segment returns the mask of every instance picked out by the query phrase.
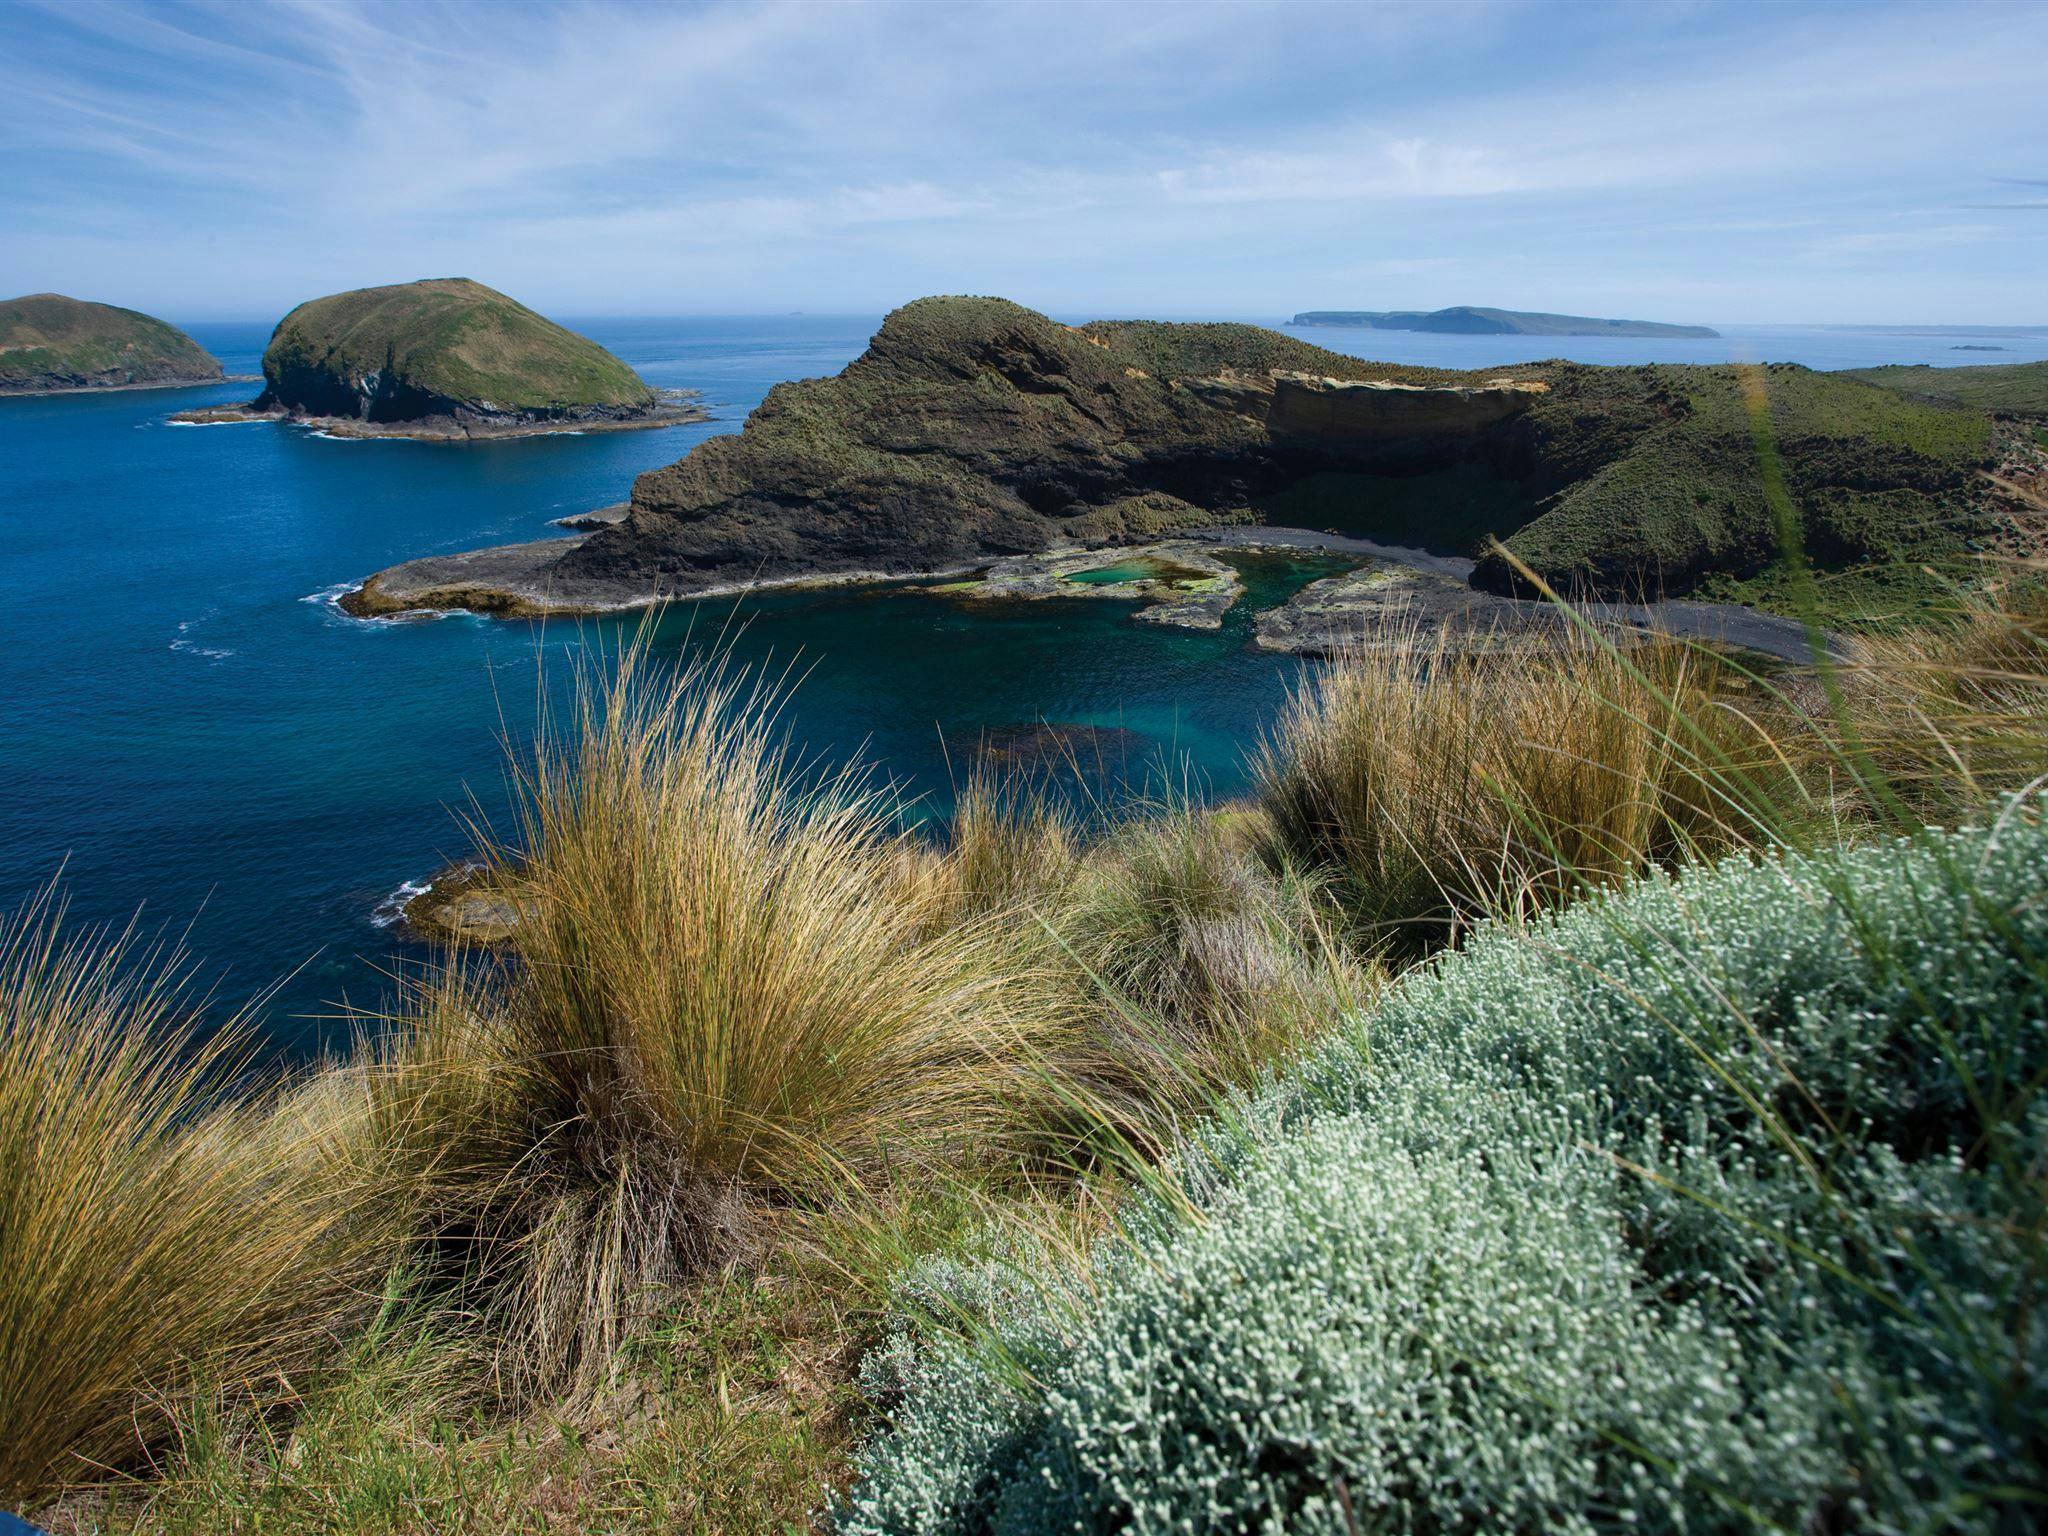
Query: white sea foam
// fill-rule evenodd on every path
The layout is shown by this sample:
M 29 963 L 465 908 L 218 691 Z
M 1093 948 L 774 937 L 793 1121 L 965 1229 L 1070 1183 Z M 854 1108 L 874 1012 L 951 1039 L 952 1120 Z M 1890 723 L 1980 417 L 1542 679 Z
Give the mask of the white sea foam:
M 213 616 L 210 610 L 202 619 L 184 621 L 177 624 L 178 636 L 170 642 L 168 649 L 174 652 L 194 655 L 209 660 L 225 660 L 236 653 L 232 649 L 203 646 L 190 639 L 190 632 L 195 625 Z
M 389 928 L 402 919 L 406 907 L 412 900 L 431 891 L 433 882 L 407 880 L 376 904 L 370 915 L 371 924 L 380 929 Z
M 302 602 L 330 607 L 336 607 L 343 596 L 361 587 L 363 583 L 361 578 L 338 583 L 301 597 Z

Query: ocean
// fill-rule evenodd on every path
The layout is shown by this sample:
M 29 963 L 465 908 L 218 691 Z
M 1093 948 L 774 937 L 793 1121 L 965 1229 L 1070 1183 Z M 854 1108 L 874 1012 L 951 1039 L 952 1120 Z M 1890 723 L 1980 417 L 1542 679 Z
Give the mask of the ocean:
M 397 894 L 468 851 L 465 817 L 505 824 L 505 752 L 530 740 L 540 697 L 637 630 L 635 618 L 527 623 L 460 616 L 368 623 L 339 614 L 330 598 L 371 571 L 412 556 L 549 535 L 551 519 L 625 499 L 633 478 L 740 424 L 776 381 L 832 373 L 863 350 L 875 317 L 568 318 L 657 385 L 701 389 L 715 420 L 671 429 L 460 445 L 336 440 L 286 425 L 174 426 L 171 412 L 247 398 L 251 385 L 0 400 L 0 910 L 60 880 L 74 927 L 129 924 L 185 943 L 197 986 L 222 1010 L 250 1004 L 279 1048 L 299 1053 L 343 1040 L 346 1007 L 373 1008 L 390 993 L 394 971 L 422 958 L 390 923 Z M 1215 635 L 1132 624 L 1123 605 L 1089 600 L 973 609 L 901 587 L 778 595 L 673 607 L 648 632 L 664 657 L 724 642 L 740 662 L 798 679 L 785 717 L 799 750 L 831 764 L 858 754 L 899 788 L 910 817 L 942 814 L 977 741 L 1049 722 L 1104 730 L 1118 793 L 1176 783 L 1223 795 L 1245 786 L 1246 756 L 1303 666 L 1247 649 L 1250 612 L 1316 573 L 1305 566 L 1257 566 L 1252 601 Z M 1546 355 L 1619 363 L 1755 358 L 1833 368 L 1888 362 L 1995 363 L 2048 358 L 2048 337 L 1775 328 L 1730 328 L 1720 341 L 1458 337 L 1316 328 L 1291 332 L 1329 348 L 1396 361 L 1485 368 Z M 188 325 L 232 372 L 256 372 L 269 324 Z

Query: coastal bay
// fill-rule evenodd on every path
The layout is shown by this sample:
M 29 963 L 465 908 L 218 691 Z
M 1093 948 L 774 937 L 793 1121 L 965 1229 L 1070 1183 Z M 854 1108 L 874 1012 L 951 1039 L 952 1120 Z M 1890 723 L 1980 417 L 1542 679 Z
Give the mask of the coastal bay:
M 167 426 L 171 412 L 245 400 L 246 385 L 0 400 L 9 580 L 0 615 L 0 767 L 13 789 L 0 808 L 0 875 L 29 890 L 64 870 L 77 920 L 189 929 L 195 953 L 235 957 L 233 970 L 207 972 L 223 1002 L 243 1002 L 284 981 L 265 1009 L 275 1039 L 307 1048 L 334 1035 L 333 1002 L 373 1003 L 409 949 L 389 926 L 388 897 L 467 853 L 457 812 L 503 805 L 503 740 L 531 729 L 540 664 L 560 683 L 575 660 L 637 632 L 642 616 L 558 616 L 541 623 L 451 616 L 365 622 L 338 613 L 333 598 L 396 561 L 560 536 L 553 523 L 619 504 L 637 476 L 738 425 L 778 381 L 833 374 L 865 349 L 880 317 L 577 321 L 656 388 L 699 388 L 713 420 L 656 431 L 466 443 L 339 441 L 281 422 L 220 432 Z M 1251 648 L 1257 617 L 1333 569 L 1308 548 L 1298 560 L 1259 560 L 1231 617 L 1215 632 L 1136 623 L 1120 601 L 961 604 L 898 585 L 779 590 L 676 606 L 652 622 L 654 642 L 672 655 L 731 634 L 747 660 L 804 677 L 789 720 L 807 750 L 840 756 L 862 745 L 934 813 L 944 812 L 962 756 L 983 735 L 1067 724 L 1116 743 L 1117 769 L 1143 782 L 1150 760 L 1185 757 L 1216 794 L 1241 786 L 1244 748 L 1302 672 L 1300 658 Z M 1669 342 L 1670 349 L 1756 350 L 1826 366 L 1943 361 L 1950 338 L 1725 329 L 1723 342 Z M 1464 368 L 1499 366 L 1501 338 L 1326 331 L 1317 338 L 1385 358 Z M 236 374 L 256 373 L 268 325 L 189 327 Z M 1597 338 L 1542 346 L 1598 359 L 1658 343 Z M 1246 531 L 1368 559 L 1375 549 L 1272 527 Z

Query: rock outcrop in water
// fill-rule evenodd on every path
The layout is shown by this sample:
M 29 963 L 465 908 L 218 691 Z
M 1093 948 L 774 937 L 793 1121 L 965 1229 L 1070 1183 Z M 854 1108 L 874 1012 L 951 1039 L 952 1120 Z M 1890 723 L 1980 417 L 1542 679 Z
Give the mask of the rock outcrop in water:
M 538 431 L 663 425 L 703 415 L 648 387 L 628 366 L 603 348 L 479 283 L 458 277 L 343 292 L 301 304 L 280 321 L 263 357 L 265 390 L 244 412 L 199 413 L 192 419 L 280 416 L 321 423 L 354 435 L 499 436 Z
M 1459 554 L 1479 554 L 1495 536 L 1541 577 L 1573 593 L 1685 592 L 1710 574 L 1747 575 L 1768 566 L 1779 550 L 1736 369 L 1717 367 L 1599 368 L 1550 361 L 1496 376 L 1388 365 L 1335 354 L 1255 326 L 1115 321 L 1072 328 L 1000 299 L 924 299 L 890 315 L 864 354 L 835 377 L 777 385 L 739 434 L 715 438 L 636 482 L 625 519 L 583 537 L 416 561 L 380 574 L 348 601 L 359 614 L 458 605 L 500 611 L 614 607 L 759 583 L 968 571 L 1012 555 L 1148 541 L 1198 526 L 1284 521 Z M 1984 417 L 1794 368 L 1769 371 L 1769 407 L 1815 559 L 1842 564 L 1962 548 L 1972 478 L 1989 444 Z M 1474 581 L 1507 592 L 1520 580 L 1511 561 L 1482 560 Z
M 218 383 L 225 377 L 219 361 L 186 334 L 163 321 L 140 312 L 44 292 L 0 302 L 0 394 L 32 393 Z

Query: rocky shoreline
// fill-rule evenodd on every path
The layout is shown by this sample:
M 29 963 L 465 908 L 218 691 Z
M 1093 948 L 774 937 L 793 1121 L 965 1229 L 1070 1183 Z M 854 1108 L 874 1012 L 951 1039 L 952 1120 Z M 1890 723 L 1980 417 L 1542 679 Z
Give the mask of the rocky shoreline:
M 299 426 L 342 439 L 403 439 L 434 442 L 491 441 L 565 433 L 582 434 L 663 428 L 711 420 L 710 412 L 687 397 L 691 392 L 678 391 L 660 405 L 642 411 L 595 411 L 588 414 L 539 417 L 522 413 L 497 417 L 468 413 L 394 422 L 376 422 L 353 417 L 307 415 L 277 407 L 259 408 L 253 405 L 211 407 L 176 413 L 169 420 L 185 425 L 217 425 L 271 422 Z
M 255 381 L 260 375 L 208 375 L 140 381 L 64 383 L 28 386 L 0 384 L 0 398 L 22 398 L 95 394 L 164 389 L 186 389 Z
M 423 559 L 379 573 L 336 600 L 341 611 L 362 619 L 461 609 L 510 619 L 609 613 L 668 603 L 767 591 L 897 582 L 958 602 L 1104 600 L 1132 603 L 1135 621 L 1204 630 L 1216 630 L 1245 593 L 1241 575 L 1219 555 L 1230 552 L 1355 557 L 1354 570 L 1311 582 L 1286 602 L 1259 614 L 1251 643 L 1263 650 L 1322 658 L 1394 641 L 1416 629 L 1444 629 L 1458 648 L 1512 651 L 1552 644 L 1574 621 L 1563 609 L 1547 601 L 1499 596 L 1469 585 L 1473 560 L 1303 528 L 1227 526 L 1201 530 L 1158 543 L 1070 548 L 953 569 L 826 572 L 710 582 L 680 591 L 631 590 L 565 573 L 559 557 L 589 533 Z M 1801 663 L 1812 660 L 1812 639 L 1800 621 L 1731 604 L 1669 599 L 1648 603 L 1586 602 L 1571 610 L 1614 636 L 1661 635 Z M 1821 637 L 1830 654 L 1840 649 L 1834 636 Z M 583 515 L 602 521 L 609 508 Z

